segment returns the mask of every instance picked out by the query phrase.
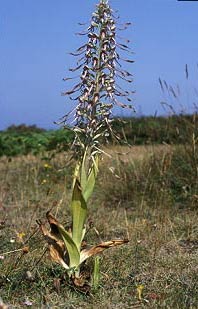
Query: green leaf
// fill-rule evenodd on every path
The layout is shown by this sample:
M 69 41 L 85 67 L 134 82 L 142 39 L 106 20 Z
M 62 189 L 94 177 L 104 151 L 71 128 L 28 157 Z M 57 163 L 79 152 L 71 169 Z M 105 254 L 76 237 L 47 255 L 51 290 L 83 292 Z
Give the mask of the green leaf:
M 69 233 L 60 225 L 58 225 L 58 228 L 64 242 L 68 252 L 70 261 L 69 266 L 71 268 L 77 268 L 80 264 L 80 254 L 76 245 L 74 241 L 71 237 Z
M 76 245 L 79 251 L 80 251 L 81 244 L 82 238 L 84 231 L 84 226 L 87 215 L 87 205 L 82 194 L 81 185 L 80 187 L 80 183 L 77 178 L 76 180 L 73 191 L 71 208 L 72 212 L 72 225 L 73 223 L 72 232 L 72 238 Z
M 85 150 L 84 156 L 82 161 L 81 168 L 81 173 L 80 182 L 82 190 L 83 192 L 86 186 L 87 181 L 86 168 L 86 162 L 87 150 Z
M 75 182 L 76 184 L 76 179 L 79 178 L 79 174 L 81 165 L 80 161 L 79 163 L 78 161 L 75 167 L 73 178 L 72 190 L 73 188 L 74 190 Z
M 91 195 L 94 189 L 96 179 L 98 171 L 98 163 L 99 159 L 97 155 L 96 158 L 97 159 L 92 158 L 93 162 L 90 174 L 89 173 L 88 179 L 86 183 L 86 185 L 83 191 L 83 195 L 86 202 L 87 202 Z

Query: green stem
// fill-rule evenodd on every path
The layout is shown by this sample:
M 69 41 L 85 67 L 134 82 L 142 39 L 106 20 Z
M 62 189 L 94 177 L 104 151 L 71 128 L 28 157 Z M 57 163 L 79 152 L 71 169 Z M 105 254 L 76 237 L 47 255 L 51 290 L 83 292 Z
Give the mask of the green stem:
M 100 258 L 98 255 L 96 258 L 95 256 L 94 263 L 94 269 L 93 273 L 92 282 L 93 287 L 95 290 L 99 287 L 100 277 Z
M 96 89 L 94 93 L 94 97 L 96 93 L 97 94 L 99 95 L 99 100 L 100 98 L 99 88 L 100 84 L 99 81 L 101 74 L 101 54 L 102 40 L 100 39 L 98 51 L 98 64 L 97 71 L 95 79 L 96 79 Z M 95 105 L 92 111 L 92 118 L 94 118 L 96 114 L 96 107 Z M 100 26 L 100 32 L 99 37 L 101 37 L 102 26 L 101 28 Z M 106 0 L 102 0 L 102 2 L 104 1 Z

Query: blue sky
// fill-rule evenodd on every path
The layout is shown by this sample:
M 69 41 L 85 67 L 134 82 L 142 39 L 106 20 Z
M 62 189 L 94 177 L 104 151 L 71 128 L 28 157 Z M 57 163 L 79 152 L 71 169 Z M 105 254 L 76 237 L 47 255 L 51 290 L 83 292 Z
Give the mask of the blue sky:
M 61 96 L 61 92 L 67 89 L 67 84 L 62 81 L 63 77 L 68 76 L 68 68 L 73 65 L 74 59 L 66 53 L 82 45 L 80 39 L 73 34 L 81 30 L 77 22 L 88 22 L 98 0 L 6 0 L 0 0 L 0 92 L 0 130 L 10 125 L 23 123 L 32 124 L 47 128 L 56 128 L 53 122 L 57 120 L 69 110 L 71 106 L 67 99 Z M 160 102 L 163 98 L 158 82 L 159 77 L 174 85 L 178 83 L 184 91 L 183 103 L 189 105 L 191 101 L 191 88 L 196 87 L 198 76 L 198 41 L 197 37 L 198 21 L 198 2 L 179 2 L 175 0 L 111 0 L 112 9 L 118 9 L 122 22 L 129 21 L 134 24 L 124 35 L 131 39 L 135 62 L 130 68 L 134 75 L 133 89 L 137 92 L 134 96 L 134 106 L 144 114 L 162 113 Z M 187 62 L 190 73 L 190 80 L 186 86 L 184 69 Z

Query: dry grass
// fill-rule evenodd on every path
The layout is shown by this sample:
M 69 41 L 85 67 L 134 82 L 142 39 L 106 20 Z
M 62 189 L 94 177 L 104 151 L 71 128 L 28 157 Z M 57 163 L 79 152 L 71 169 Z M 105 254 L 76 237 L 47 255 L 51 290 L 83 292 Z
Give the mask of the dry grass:
M 0 295 L 11 308 L 21 308 L 27 306 L 27 300 L 32 303 L 31 308 L 197 308 L 198 299 L 197 278 L 198 237 L 196 204 L 191 199 L 176 201 L 166 181 L 174 150 L 168 146 L 150 147 L 119 148 L 113 148 L 107 151 L 112 154 L 112 158 L 105 158 L 101 165 L 101 171 L 95 193 L 90 204 L 90 217 L 99 233 L 98 237 L 92 229 L 87 236 L 87 242 L 95 243 L 97 237 L 106 240 L 117 237 L 129 236 L 131 241 L 128 245 L 110 250 L 101 256 L 101 279 L 100 288 L 88 296 L 73 291 L 68 284 L 67 278 L 60 267 L 51 263 L 46 253 L 42 256 L 45 251 L 45 244 L 40 234 L 37 230 L 36 219 L 45 220 L 45 212 L 50 209 L 65 224 L 70 222 L 68 203 L 70 196 L 71 175 L 72 171 L 71 167 L 64 168 L 68 160 L 64 154 L 59 154 L 49 162 L 39 157 L 30 156 L 15 158 L 10 161 L 6 158 L 1 158 L 0 165 L 0 263 L 1 271 L 0 280 L 1 290 Z M 143 286 L 141 301 L 138 297 L 138 289 Z M 28 253 L 14 250 L 22 249 L 29 246 Z M 196 195 L 194 191 L 189 194 Z
M 164 144 L 165 145 L 153 145 L 143 146 L 145 145 L 139 146 L 120 146 L 120 145 L 109 147 L 104 149 L 105 152 L 110 155 L 115 159 L 115 157 L 119 157 L 122 161 L 126 162 L 130 162 L 134 160 L 137 161 L 135 160 L 141 161 L 147 158 L 147 159 L 154 154 L 158 154 L 158 155 L 162 153 L 165 154 L 173 150 L 173 146 L 168 145 Z M 107 158 L 109 157 L 104 157 Z

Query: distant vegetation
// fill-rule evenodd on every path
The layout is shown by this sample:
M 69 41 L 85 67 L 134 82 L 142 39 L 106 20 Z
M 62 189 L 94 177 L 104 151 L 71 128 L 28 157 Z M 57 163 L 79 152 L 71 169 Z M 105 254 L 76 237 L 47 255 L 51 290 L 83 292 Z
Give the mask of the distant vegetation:
M 181 114 L 167 117 L 163 117 L 161 116 L 157 117 L 151 116 L 143 116 L 139 118 L 124 118 L 122 122 L 116 121 L 114 125 L 116 130 L 119 134 L 122 140 L 124 136 L 129 143 L 133 145 L 154 144 L 160 144 L 164 143 L 171 144 L 181 144 L 188 142 L 192 137 L 192 131 L 196 135 L 198 132 L 198 125 L 196 124 L 198 120 L 198 114 L 188 115 Z
M 198 127 L 197 123 L 198 119 L 198 114 L 186 115 L 180 114 L 182 115 L 175 115 L 167 117 L 163 117 L 145 116 L 137 118 L 129 118 L 115 119 L 114 128 L 120 138 L 121 144 L 127 142 L 133 145 L 158 144 L 166 143 L 169 144 L 183 144 L 191 142 L 192 138 L 198 134 Z M 71 131 L 63 129 L 53 130 L 46 130 L 39 128 L 35 125 L 29 126 L 22 124 L 17 126 L 13 125 L 9 127 L 4 131 L 0 131 L 0 156 L 6 155 L 8 156 L 25 155 L 29 153 L 37 154 L 45 151 L 58 150 L 56 151 L 68 150 L 70 144 L 73 138 L 73 134 Z
M 23 124 L 18 126 L 13 125 L 8 128 L 4 131 L 0 131 L 0 156 L 6 155 L 7 156 L 25 155 L 29 153 L 37 154 L 46 151 L 50 151 L 55 149 L 58 150 L 68 150 L 68 146 L 72 139 L 72 132 L 61 129 L 57 130 L 49 130 L 47 131 L 43 129 L 39 128 L 34 125 L 32 126 L 28 126 Z

